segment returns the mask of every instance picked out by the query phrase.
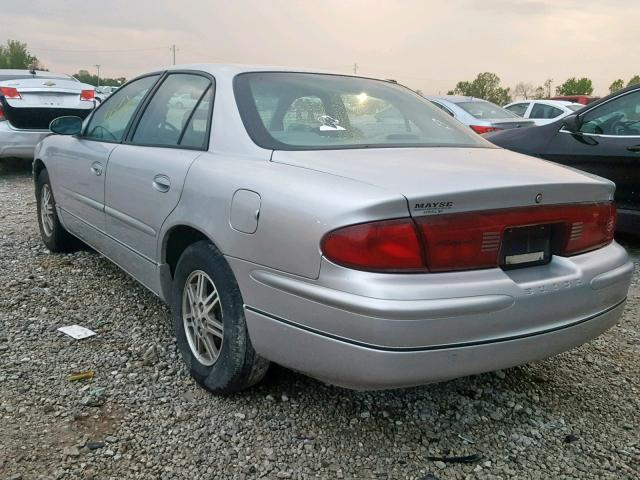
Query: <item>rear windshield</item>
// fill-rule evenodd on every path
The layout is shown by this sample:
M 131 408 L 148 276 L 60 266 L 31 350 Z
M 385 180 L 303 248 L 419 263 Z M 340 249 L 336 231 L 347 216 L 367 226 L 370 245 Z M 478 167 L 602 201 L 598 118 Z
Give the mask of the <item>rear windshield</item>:
M 484 101 L 473 101 L 469 102 L 461 102 L 455 104 L 473 116 L 478 119 L 488 119 L 511 118 L 520 118 L 515 114 L 492 103 Z
M 439 146 L 490 147 L 492 146 L 434 106 L 425 99 L 406 88 L 389 82 L 354 77 L 335 75 L 280 72 L 256 72 L 237 75 L 234 81 L 235 96 L 245 127 L 255 143 L 264 148 L 278 150 L 303 150 L 322 149 Z

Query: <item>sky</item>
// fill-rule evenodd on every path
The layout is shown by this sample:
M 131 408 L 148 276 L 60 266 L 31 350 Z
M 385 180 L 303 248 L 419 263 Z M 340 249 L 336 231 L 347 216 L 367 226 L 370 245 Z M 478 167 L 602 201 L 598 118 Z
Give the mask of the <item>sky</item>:
M 31 52 L 51 71 L 73 74 L 82 68 L 95 73 L 99 63 L 101 76 L 129 78 L 173 63 L 171 46 L 175 44 L 177 64 L 207 62 L 280 65 L 354 73 L 354 64 L 359 75 L 393 79 L 427 94 L 445 93 L 459 81 L 472 79 L 480 72 L 489 71 L 497 74 L 505 86 L 513 87 L 520 81 L 531 82 L 535 87 L 552 77 L 556 86 L 570 76 L 587 76 L 593 80 L 596 94 L 608 94 L 608 86 L 617 78 L 627 80 L 640 72 L 640 1 L 630 0 L 284 0 L 2 0 L 0 43 L 12 38 L 27 43 Z

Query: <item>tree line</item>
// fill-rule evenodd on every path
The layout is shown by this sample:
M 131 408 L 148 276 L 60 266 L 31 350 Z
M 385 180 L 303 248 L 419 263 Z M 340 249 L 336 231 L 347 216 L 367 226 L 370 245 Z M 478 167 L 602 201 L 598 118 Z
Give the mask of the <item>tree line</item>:
M 36 56 L 30 53 L 26 43 L 21 42 L 14 40 L 8 40 L 5 45 L 0 45 L 0 69 L 20 69 L 48 71 L 46 67 L 42 64 Z M 114 78 L 100 77 L 98 82 L 98 76 L 90 73 L 86 70 L 80 70 L 72 76 L 81 82 L 93 85 L 119 86 L 126 82 L 126 78 L 122 77 Z
M 485 72 L 479 74 L 474 80 L 458 82 L 453 90 L 449 90 L 448 94 L 470 96 L 484 99 L 500 105 L 504 105 L 511 102 L 513 98 L 534 99 L 552 98 L 553 79 L 549 78 L 541 85 L 536 87 L 530 82 L 518 82 L 512 92 L 510 88 L 501 86 L 500 78 L 494 73 Z M 555 88 L 555 96 L 591 95 L 594 91 L 592 80 L 586 77 L 579 78 L 571 77 Z M 624 79 L 617 79 L 609 86 L 609 92 L 613 93 L 631 85 L 640 84 L 640 75 L 635 75 L 625 84 Z

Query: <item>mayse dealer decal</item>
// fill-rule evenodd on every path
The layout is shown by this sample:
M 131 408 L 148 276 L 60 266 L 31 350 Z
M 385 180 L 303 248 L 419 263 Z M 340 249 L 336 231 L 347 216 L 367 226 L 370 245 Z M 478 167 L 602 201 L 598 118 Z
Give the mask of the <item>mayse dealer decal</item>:
M 430 202 L 414 203 L 414 211 L 424 214 L 436 214 L 441 213 L 452 208 L 455 202 L 447 201 L 438 201 L 434 202 Z

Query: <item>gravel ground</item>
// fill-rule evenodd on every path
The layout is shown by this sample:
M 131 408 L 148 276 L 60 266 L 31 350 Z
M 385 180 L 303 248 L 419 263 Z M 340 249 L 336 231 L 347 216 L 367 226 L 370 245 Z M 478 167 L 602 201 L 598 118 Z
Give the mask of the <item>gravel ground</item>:
M 208 395 L 191 380 L 180 361 L 170 329 L 168 309 L 156 298 L 92 250 L 68 255 L 49 255 L 39 238 L 32 185 L 27 168 L 0 165 L 0 414 L 0 479 L 73 479 L 356 478 L 374 479 L 613 478 L 636 479 L 640 477 L 640 277 L 637 271 L 622 323 L 588 345 L 537 364 L 418 388 L 385 392 L 353 392 L 330 386 L 278 367 L 273 369 L 264 383 L 245 393 L 224 398 Z M 98 332 L 95 337 L 77 342 L 56 332 L 57 327 L 78 323 Z M 69 374 L 90 369 L 96 373 L 92 380 L 68 382 Z M 640 264 L 640 242 L 627 240 L 625 244 Z M 469 456 L 466 463 L 445 463 L 436 457 Z

